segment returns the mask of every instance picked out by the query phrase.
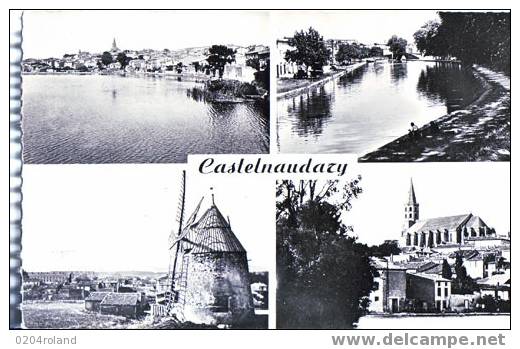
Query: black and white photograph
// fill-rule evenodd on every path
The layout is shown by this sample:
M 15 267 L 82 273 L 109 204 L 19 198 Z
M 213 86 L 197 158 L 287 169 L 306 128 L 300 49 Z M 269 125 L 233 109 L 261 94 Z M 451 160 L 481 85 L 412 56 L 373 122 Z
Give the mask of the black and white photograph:
M 371 347 L 509 347 L 517 336 L 512 315 L 512 227 L 516 225 L 515 168 L 512 161 L 511 75 L 512 33 L 517 23 L 511 21 L 512 4 L 505 1 L 437 2 L 434 6 L 407 1 L 346 4 L 336 2 L 267 3 L 244 6 L 237 1 L 184 3 L 179 6 L 160 1 L 113 9 L 108 2 L 91 2 L 71 8 L 61 0 L 50 6 L 30 0 L 21 0 L 10 7 L 9 68 L 9 340 L 11 344 L 145 347 L 166 345 L 193 348 L 324 348 L 332 346 Z
M 113 163 L 185 163 L 189 154 L 239 153 L 250 154 L 267 153 L 269 149 L 269 79 L 268 12 L 260 11 L 24 11 L 23 16 L 22 105 L 23 161 L 28 164 Z
M 253 184 L 247 180 L 216 181 L 203 178 L 193 179 L 177 168 L 150 167 L 132 168 L 70 167 L 58 169 L 54 166 L 42 168 L 33 166 L 25 172 L 22 267 L 22 326 L 29 329 L 267 329 L 269 309 L 269 271 L 274 262 L 274 230 L 272 214 L 272 193 L 265 185 Z
M 463 161 L 509 161 L 511 150 L 510 68 L 511 60 L 511 31 L 510 12 L 499 11 L 479 12 L 463 12 L 420 10 L 367 10 L 323 11 L 290 11 L 273 13 L 277 36 L 273 59 L 276 63 L 277 98 L 276 146 L 279 153 L 356 153 L 362 162 Z
M 511 314 L 511 232 L 509 167 L 506 162 L 497 166 L 474 163 L 455 165 L 392 165 L 361 166 L 359 174 L 344 180 L 278 180 L 276 186 L 277 234 L 277 329 L 510 329 Z

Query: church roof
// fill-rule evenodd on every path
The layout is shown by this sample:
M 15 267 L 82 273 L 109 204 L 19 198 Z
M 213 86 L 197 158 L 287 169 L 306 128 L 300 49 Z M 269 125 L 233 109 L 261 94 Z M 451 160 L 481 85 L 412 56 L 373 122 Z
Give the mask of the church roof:
M 449 230 L 453 230 L 459 227 L 467 222 L 472 216 L 471 214 L 466 214 L 464 215 L 449 216 L 443 217 L 439 217 L 423 220 L 418 221 L 408 229 L 408 232 L 411 233 L 423 231 L 434 231 L 441 230 L 439 231 Z
M 477 230 L 480 228 L 488 227 L 479 216 L 472 216 L 465 225 L 468 228 L 472 228 L 476 230 Z
M 213 204 L 204 214 L 198 222 L 193 227 L 195 234 L 192 234 L 193 242 L 193 247 L 190 253 L 234 252 L 246 252 L 242 245 L 232 231 L 230 226 L 219 210 L 216 205 Z

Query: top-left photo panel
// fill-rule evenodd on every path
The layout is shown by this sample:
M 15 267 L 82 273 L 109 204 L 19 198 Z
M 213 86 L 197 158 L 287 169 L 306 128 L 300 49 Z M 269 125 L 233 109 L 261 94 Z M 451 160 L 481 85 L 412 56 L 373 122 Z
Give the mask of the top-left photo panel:
M 184 163 L 189 154 L 260 154 L 269 152 L 269 13 L 264 11 L 25 11 L 22 16 L 22 125 L 23 161 L 27 164 L 166 163 Z

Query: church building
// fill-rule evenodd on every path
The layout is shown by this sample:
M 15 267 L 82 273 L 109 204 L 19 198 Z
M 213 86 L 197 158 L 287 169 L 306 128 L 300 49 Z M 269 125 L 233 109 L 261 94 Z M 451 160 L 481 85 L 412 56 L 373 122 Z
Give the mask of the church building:
M 434 249 L 470 247 L 472 248 L 477 246 L 483 248 L 501 246 L 509 244 L 509 239 L 497 236 L 495 229 L 490 227 L 478 216 L 468 213 L 460 215 L 420 219 L 419 204 L 416 197 L 413 183 L 411 180 L 407 201 L 404 208 L 404 228 L 401 235 L 400 245 L 407 248 L 423 250 Z

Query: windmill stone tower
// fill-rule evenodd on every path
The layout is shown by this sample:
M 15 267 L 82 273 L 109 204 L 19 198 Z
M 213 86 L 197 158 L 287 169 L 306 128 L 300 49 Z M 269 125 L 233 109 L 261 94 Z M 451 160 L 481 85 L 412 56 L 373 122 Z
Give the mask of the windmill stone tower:
M 238 326 L 249 321 L 254 316 L 254 307 L 246 251 L 232 231 L 231 227 L 213 201 L 212 204 L 196 223 L 195 219 L 198 207 L 177 239 L 179 244 L 173 276 L 174 312 L 186 321 L 202 324 L 217 325 L 221 324 Z

